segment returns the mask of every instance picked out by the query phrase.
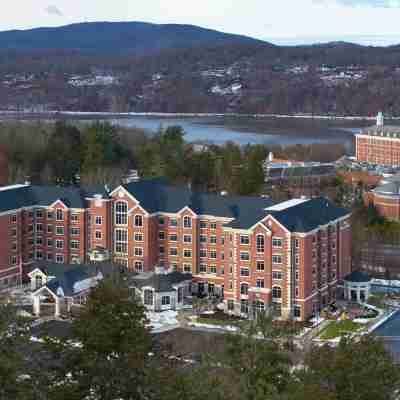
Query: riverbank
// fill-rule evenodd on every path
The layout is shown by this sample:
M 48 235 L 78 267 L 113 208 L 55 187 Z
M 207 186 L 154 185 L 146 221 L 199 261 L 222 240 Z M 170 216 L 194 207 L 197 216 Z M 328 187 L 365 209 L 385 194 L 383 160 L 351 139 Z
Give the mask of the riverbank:
M 377 117 L 367 116 L 352 116 L 330 115 L 293 114 L 251 114 L 229 113 L 172 113 L 150 112 L 127 112 L 123 113 L 105 112 L 87 112 L 56 110 L 52 110 L 41 112 L 14 111 L 0 110 L 0 117 L 12 117 L 14 116 L 19 118 L 26 117 L 41 117 L 45 118 L 47 116 L 77 116 L 88 117 L 92 116 L 97 118 L 102 117 L 115 118 L 122 117 L 141 117 L 174 118 L 208 118 L 212 117 L 223 118 L 229 117 L 248 118 L 290 118 L 299 119 L 322 120 L 364 121 L 375 121 Z M 400 120 L 400 116 L 396 117 L 390 117 L 390 120 Z

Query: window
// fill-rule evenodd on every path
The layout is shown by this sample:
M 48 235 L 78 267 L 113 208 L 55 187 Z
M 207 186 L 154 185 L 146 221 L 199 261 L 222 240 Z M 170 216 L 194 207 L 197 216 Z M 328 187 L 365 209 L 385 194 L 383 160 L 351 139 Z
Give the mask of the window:
M 158 221 L 159 225 L 164 225 L 165 223 L 165 218 L 163 216 L 159 216 Z
M 296 270 L 295 273 L 295 280 L 298 281 L 300 277 L 300 274 L 298 270 Z
M 215 250 L 211 250 L 210 253 L 210 258 L 213 259 L 217 259 L 217 252 Z
M 316 238 L 314 235 L 312 238 L 312 242 L 313 244 L 316 243 Z
M 47 239 L 47 247 L 53 247 L 53 240 L 51 239 Z
M 191 228 L 192 228 L 192 220 L 189 216 L 185 216 L 183 222 L 183 227 L 188 229 Z
M 217 267 L 215 265 L 211 265 L 209 268 L 210 272 L 210 274 L 217 274 Z
M 248 261 L 250 260 L 250 256 L 249 252 L 241 252 L 240 255 L 240 260 L 244 261 Z
M 250 276 L 250 270 L 247 268 L 241 268 L 240 271 L 240 275 L 243 276 L 247 277 Z
M 70 231 L 71 231 L 71 236 L 79 236 L 80 234 L 80 228 L 76 228 L 72 227 Z
M 64 219 L 64 214 L 62 209 L 57 209 L 56 212 L 56 220 L 59 221 L 63 221 Z
M 299 239 L 295 239 L 294 241 L 294 245 L 297 250 L 300 246 L 299 245 Z
M 207 236 L 204 235 L 200 235 L 199 241 L 201 242 L 199 243 L 207 243 Z
M 177 219 L 175 218 L 171 218 L 170 221 L 170 226 L 173 227 L 177 227 L 178 223 L 177 224 Z
M 135 247 L 134 250 L 134 255 L 138 257 L 142 257 L 143 255 L 143 248 L 139 247 Z
M 144 305 L 151 306 L 153 305 L 153 290 L 146 289 L 144 292 Z
M 229 283 L 229 290 L 232 290 L 233 288 L 233 281 L 230 280 Z
M 162 296 L 162 305 L 169 305 L 170 303 L 170 296 Z
M 102 231 L 96 230 L 95 233 L 95 239 L 97 240 L 101 240 L 102 238 Z
M 116 229 L 115 232 L 115 252 L 120 253 L 127 254 L 128 252 L 128 233 L 126 229 Z
M 53 225 L 47 225 L 47 232 L 48 234 L 52 234 L 53 232 Z
M 47 261 L 53 261 L 53 254 L 51 253 L 47 253 Z
M 265 263 L 262 261 L 257 261 L 256 270 L 260 272 L 265 270 Z
M 115 206 L 115 224 L 118 225 L 127 225 L 127 221 L 128 217 L 127 218 L 128 211 L 128 207 L 127 202 L 123 201 L 118 201 Z
M 17 215 L 15 214 L 14 213 L 11 217 L 11 223 L 16 223 L 17 221 Z
M 178 241 L 178 237 L 177 234 L 173 234 L 169 235 L 169 240 L 173 242 L 177 242 Z
M 178 249 L 176 248 L 170 248 L 169 252 L 170 256 L 178 256 Z
M 200 264 L 199 267 L 199 272 L 202 273 L 206 273 L 207 271 L 207 265 L 205 264 Z
M 191 258 L 192 256 L 192 251 L 189 249 L 184 249 L 184 257 L 187 258 Z
M 214 223 L 210 223 L 210 229 L 212 230 L 216 230 L 217 228 L 217 223 L 213 222 Z
M 247 235 L 241 235 L 240 238 L 240 244 L 244 245 L 248 245 L 250 242 L 249 236 Z
M 295 258 L 295 265 L 299 265 L 300 263 L 300 259 L 299 255 L 296 255 Z
M 134 225 L 137 227 L 142 227 L 143 225 L 143 219 L 142 215 L 135 215 L 134 221 Z
M 43 232 L 43 224 L 39 223 L 37 223 L 36 226 L 36 232 Z
M 281 238 L 273 238 L 272 241 L 272 247 L 277 248 L 282 248 L 283 242 Z
M 64 235 L 64 227 L 62 226 L 57 226 L 56 229 L 56 235 Z
M 234 300 L 228 300 L 227 303 L 227 307 L 228 311 L 234 311 Z
M 253 308 L 255 312 L 256 313 L 260 313 L 264 312 L 265 308 L 265 306 L 264 302 L 260 301 L 261 300 L 257 300 L 253 302 Z
M 221 245 L 224 245 L 225 243 L 225 238 L 223 235 L 221 238 Z
M 297 287 L 295 287 L 295 297 L 298 298 L 299 296 L 299 288 Z
M 240 285 L 240 289 L 241 295 L 248 295 L 248 293 L 249 285 L 247 283 L 243 283 Z
M 17 250 L 17 242 L 13 242 L 12 245 L 12 250 L 15 251 Z
M 191 243 L 192 241 L 192 236 L 190 235 L 184 235 L 183 238 L 183 242 L 186 243 Z
M 80 246 L 79 241 L 76 241 L 74 240 L 70 242 L 70 248 L 73 250 L 79 250 Z
M 10 259 L 10 264 L 14 266 L 15 265 L 17 264 L 17 256 L 11 256 Z
M 159 240 L 165 240 L 165 232 L 163 231 L 159 231 Z
M 221 260 L 225 260 L 225 256 L 224 252 L 221 252 L 220 256 L 221 254 Z
M 207 222 L 205 221 L 200 221 L 200 229 L 206 229 L 207 227 Z
M 37 260 L 41 260 L 43 259 L 43 255 L 42 251 L 36 251 L 35 257 Z
M 41 237 L 37 237 L 36 240 L 36 245 L 37 245 L 41 246 L 43 243 L 43 238 Z
M 183 271 L 187 273 L 191 273 L 192 272 L 192 268 L 191 264 L 189 264 L 185 263 L 184 265 L 183 263 Z
M 293 310 L 293 314 L 295 318 L 300 318 L 301 316 L 301 307 L 297 305 L 295 305 Z
M 98 225 L 102 225 L 102 216 L 96 216 L 95 219 L 95 224 Z
M 336 256 L 332 256 L 332 264 L 336 264 Z
M 282 264 L 282 256 L 280 255 L 272 255 L 272 263 L 277 264 Z
M 217 237 L 215 236 L 210 236 L 210 244 L 217 244 Z
M 74 223 L 78 223 L 79 221 L 79 215 L 77 214 L 71 214 L 71 222 Z
M 43 211 L 41 210 L 37 210 L 36 213 L 36 218 L 41 219 L 43 218 Z
M 62 240 L 56 240 L 56 248 L 59 249 L 63 249 L 64 247 L 64 241 Z
M 246 314 L 248 314 L 249 309 L 248 306 L 248 301 L 244 299 L 242 299 L 241 302 L 241 313 Z
M 140 242 L 144 241 L 143 240 L 143 234 L 141 233 L 135 233 L 134 236 L 134 240 Z
M 281 299 L 282 295 L 282 291 L 280 287 L 278 286 L 274 286 L 272 289 L 272 298 L 277 299 Z
M 134 264 L 134 268 L 136 272 L 142 272 L 143 270 L 143 262 L 141 261 L 136 261 Z
M 264 288 L 264 283 L 265 285 L 264 279 L 257 279 L 256 283 L 256 287 L 259 288 Z
M 256 240 L 256 247 L 257 253 L 264 253 L 265 247 L 265 240 L 264 235 L 257 235 Z
M 200 249 L 199 254 L 200 258 L 206 258 L 207 256 L 207 250 L 205 249 Z
M 62 254 L 56 254 L 56 263 L 64 263 L 64 255 Z

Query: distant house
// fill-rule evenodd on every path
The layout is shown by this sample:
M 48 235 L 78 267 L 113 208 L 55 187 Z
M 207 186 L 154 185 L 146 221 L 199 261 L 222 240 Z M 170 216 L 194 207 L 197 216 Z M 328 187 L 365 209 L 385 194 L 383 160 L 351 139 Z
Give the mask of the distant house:
M 70 312 L 73 305 L 79 305 L 84 304 L 89 293 L 92 288 L 98 285 L 98 282 L 109 276 L 116 270 L 114 265 L 105 263 L 101 264 L 71 264 L 67 265 L 55 263 L 43 263 L 36 265 L 28 275 L 32 291 L 33 305 L 34 314 L 38 316 L 41 314 L 41 305 L 49 305 L 54 306 L 54 315 L 59 316 L 63 311 Z
M 185 303 L 185 298 L 191 294 L 192 275 L 188 273 L 174 272 L 152 272 L 148 273 L 143 273 L 136 276 L 132 279 L 131 287 L 140 298 L 147 310 L 155 311 L 176 310 L 182 309 Z

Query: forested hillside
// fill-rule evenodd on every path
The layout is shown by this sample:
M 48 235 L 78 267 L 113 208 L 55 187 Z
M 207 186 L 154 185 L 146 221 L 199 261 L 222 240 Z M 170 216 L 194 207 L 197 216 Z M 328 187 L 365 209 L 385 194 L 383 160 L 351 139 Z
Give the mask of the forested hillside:
M 136 23 L 97 23 L 93 24 L 80 24 L 59 28 L 4 32 L 0 34 L 0 109 L 22 111 L 68 110 L 75 111 L 225 113 L 250 113 L 360 115 L 372 115 L 383 109 L 387 114 L 400 115 L 400 104 L 397 100 L 400 94 L 400 46 L 382 47 L 369 47 L 340 42 L 309 46 L 282 47 L 245 37 L 225 34 L 191 26 Z

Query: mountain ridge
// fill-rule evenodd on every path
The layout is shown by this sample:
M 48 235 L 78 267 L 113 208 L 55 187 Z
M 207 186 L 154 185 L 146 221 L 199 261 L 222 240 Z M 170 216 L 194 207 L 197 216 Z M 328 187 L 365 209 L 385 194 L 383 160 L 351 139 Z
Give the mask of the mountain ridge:
M 0 50 L 17 50 L 21 51 L 34 50 L 77 50 L 90 53 L 124 53 L 142 55 L 173 48 L 189 48 L 198 45 L 240 43 L 256 43 L 274 46 L 267 42 L 242 35 L 232 34 L 188 24 L 157 24 L 139 21 L 123 22 L 114 22 L 101 21 L 70 24 L 57 27 L 41 27 L 24 30 L 9 30 L 0 32 Z

